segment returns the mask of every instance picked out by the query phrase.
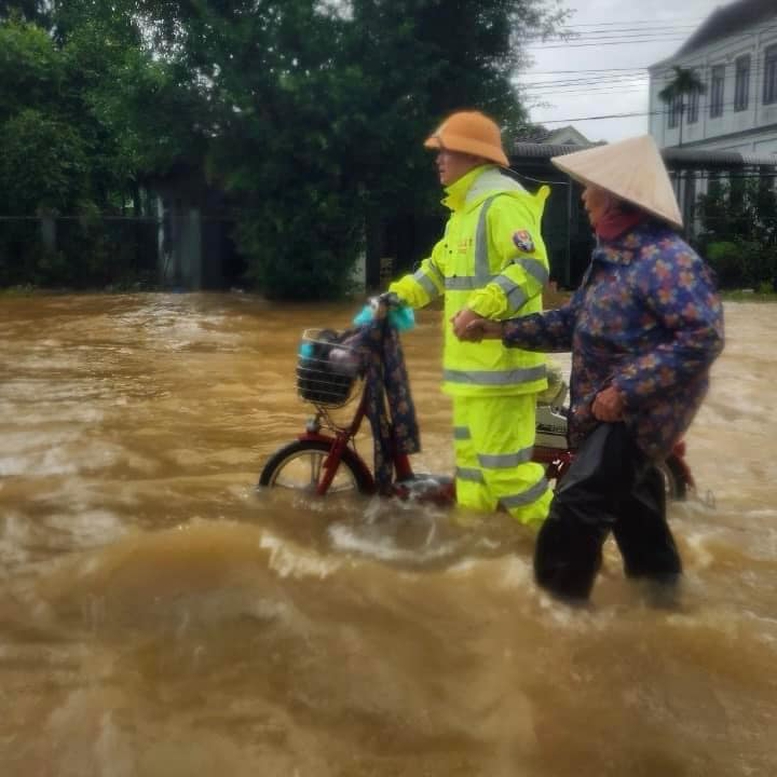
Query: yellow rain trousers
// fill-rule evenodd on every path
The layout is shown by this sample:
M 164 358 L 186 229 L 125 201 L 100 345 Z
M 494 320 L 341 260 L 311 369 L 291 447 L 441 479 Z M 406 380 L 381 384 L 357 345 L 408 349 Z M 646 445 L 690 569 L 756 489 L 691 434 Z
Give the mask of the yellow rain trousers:
M 544 468 L 531 460 L 534 436 L 536 398 L 534 394 L 503 397 L 454 397 L 453 402 L 457 502 L 462 506 L 481 511 L 505 510 L 524 525 L 539 525 L 548 514 L 552 492 L 544 476 Z M 481 424 L 483 418 L 499 419 L 499 423 Z
M 544 519 L 550 497 L 539 466 L 527 462 L 534 440 L 536 395 L 547 387 L 545 355 L 507 347 L 499 340 L 484 340 L 480 343 L 460 342 L 451 331 L 450 318 L 465 306 L 491 320 L 503 320 L 541 311 L 541 291 L 549 276 L 547 253 L 539 230 L 548 188 L 543 186 L 534 196 L 491 164 L 474 169 L 446 189 L 445 205 L 452 211 L 443 236 L 417 270 L 392 283 L 388 289 L 413 308 L 419 308 L 444 295 L 443 390 L 454 398 L 457 474 L 457 500 L 461 506 L 490 511 L 501 505 L 520 521 L 530 523 Z

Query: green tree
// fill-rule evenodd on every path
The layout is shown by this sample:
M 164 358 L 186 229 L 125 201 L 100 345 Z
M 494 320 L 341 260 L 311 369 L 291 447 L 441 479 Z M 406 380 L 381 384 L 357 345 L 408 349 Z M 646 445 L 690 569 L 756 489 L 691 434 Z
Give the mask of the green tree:
M 20 111 L 26 109 L 40 109 L 52 104 L 60 92 L 64 76 L 61 60 L 59 54 L 45 30 L 35 25 L 26 23 L 18 18 L 0 23 L 0 121 L 6 120 Z
M 700 248 L 718 274 L 721 285 L 727 287 L 777 288 L 777 195 L 769 179 L 753 176 L 715 183 L 707 193 L 699 198 L 698 212 L 702 227 L 699 238 Z
M 0 21 L 6 20 L 12 17 L 37 23 L 45 26 L 49 24 L 50 20 L 51 3 L 46 2 L 43 0 L 0 0 Z
M 515 87 L 515 77 L 525 62 L 525 40 L 551 31 L 564 16 L 556 5 L 545 5 L 539 0 L 460 0 L 454 4 L 433 0 L 354 0 L 349 4 L 325 4 L 311 0 L 266 0 L 258 3 L 231 2 L 186 8 L 177 25 L 149 24 L 149 28 L 175 30 L 163 47 L 168 54 L 179 46 L 190 72 L 204 84 L 210 103 L 219 114 L 209 157 L 209 173 L 249 206 L 241 212 L 239 235 L 242 247 L 249 252 L 253 274 L 270 294 L 331 296 L 341 289 L 357 252 L 364 223 L 376 214 L 385 217 L 426 206 L 439 198 L 437 183 L 421 140 L 448 112 L 461 107 L 478 107 L 502 119 L 507 132 L 526 121 Z
M 73 127 L 57 118 L 32 108 L 23 110 L 2 124 L 4 143 L 3 153 L 0 157 L 0 178 L 3 182 L 0 192 L 1 209 L 5 214 L 34 215 L 37 210 L 65 211 L 86 192 L 89 169 L 86 142 Z
M 706 87 L 694 70 L 673 65 L 674 77 L 658 94 L 659 98 L 673 110 L 679 100 L 677 108 L 679 112 L 679 137 L 678 146 L 682 146 L 683 122 L 686 105 L 685 98 L 705 93 Z
M 117 233 L 113 245 L 96 218 L 100 214 L 123 211 L 128 202 L 140 203 L 139 181 L 150 172 L 162 172 L 192 152 L 194 141 L 205 136 L 193 129 L 192 117 L 202 115 L 203 98 L 198 92 L 192 108 L 191 89 L 173 66 L 154 60 L 151 52 L 142 48 L 138 31 L 130 24 L 95 16 L 76 17 L 71 6 L 67 24 L 56 25 L 58 8 L 52 12 L 57 34 L 25 19 L 17 12 L 0 22 L 0 129 L 3 139 L 3 153 L 0 157 L 0 215 L 32 216 L 44 212 L 80 217 L 59 224 L 57 242 L 65 255 L 47 256 L 29 222 L 6 222 L 0 240 L 0 283 L 16 282 L 98 284 L 125 274 L 134 258 Z M 197 162 L 200 166 L 205 152 L 200 148 Z
M 48 119 L 47 127 L 68 127 L 88 161 L 59 200 L 87 202 L 99 209 L 122 206 L 143 175 L 164 173 L 177 160 L 203 167 L 211 180 L 239 202 L 236 238 L 249 259 L 251 275 L 270 296 L 330 297 L 344 288 L 363 236 L 365 221 L 423 208 L 440 196 L 422 139 L 448 112 L 461 107 L 478 107 L 500 118 L 507 138 L 526 122 L 514 80 L 526 62 L 526 42 L 553 31 L 565 16 L 557 0 L 328 0 L 221 0 L 181 3 L 170 0 L 57 0 L 24 3 L 24 18 L 46 19 L 46 31 L 13 20 L 0 27 L 28 41 L 6 61 L 8 78 L 0 83 L 0 115 L 5 121 L 32 107 Z M 25 90 L 13 88 L 17 68 L 28 74 Z

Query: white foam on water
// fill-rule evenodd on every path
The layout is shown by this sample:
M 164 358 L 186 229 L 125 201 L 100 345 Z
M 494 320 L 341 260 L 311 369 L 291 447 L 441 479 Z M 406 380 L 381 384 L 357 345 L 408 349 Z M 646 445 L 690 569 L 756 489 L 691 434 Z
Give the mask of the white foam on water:
M 427 562 L 448 557 L 456 550 L 456 544 L 449 542 L 435 542 L 436 530 L 433 521 L 425 538 L 421 545 L 415 544 L 411 547 L 402 547 L 398 544 L 390 522 L 383 525 L 375 523 L 358 528 L 341 524 L 334 524 L 327 529 L 333 545 L 338 550 L 388 562 L 422 565 Z
M 477 578 L 487 577 L 489 582 L 488 587 L 504 591 L 513 591 L 524 592 L 534 587 L 531 560 L 516 554 L 510 554 L 498 558 L 488 557 L 476 557 L 468 556 L 451 565 L 446 571 L 448 575 L 458 579 L 470 577 Z
M 138 773 L 134 742 L 132 737 L 126 734 L 116 718 L 130 701 L 119 691 L 92 687 L 78 689 L 68 694 L 61 706 L 54 709 L 42 723 L 43 727 L 40 749 L 53 762 L 58 763 L 58 772 L 65 777 L 70 777 L 79 774 L 99 774 L 105 777 L 132 777 Z
M 687 561 L 696 569 L 707 569 L 714 563 L 715 559 L 714 553 L 709 548 L 710 544 L 719 543 L 723 542 L 724 531 L 720 529 L 708 529 L 704 530 L 697 530 L 690 532 L 686 532 L 684 536 L 686 545 L 690 553 L 686 551 Z
M 3 447 L 14 452 L 0 457 L 0 477 L 10 477 L 33 474 L 42 475 L 58 475 L 71 474 L 77 471 L 78 467 L 67 452 L 67 446 L 77 440 L 81 435 L 73 432 L 57 434 L 50 432 L 6 432 L 3 436 Z
M 117 540 L 126 534 L 127 530 L 119 516 L 111 511 L 99 510 L 88 510 L 76 513 L 59 514 L 48 517 L 45 522 L 48 527 L 71 535 L 78 548 L 103 545 Z
M 51 440 L 44 449 L 36 449 L 38 445 L 34 439 L 26 439 L 21 446 L 22 454 L 15 450 L 13 454 L 0 456 L 0 477 L 23 476 L 40 478 L 55 475 L 73 475 L 83 470 L 114 466 L 124 456 L 124 449 L 119 446 L 107 443 L 84 444 L 81 433 L 58 436 L 52 444 Z
M 751 610 L 746 609 L 741 612 L 743 619 L 752 621 L 760 627 L 756 631 L 756 638 L 768 643 L 777 645 L 777 617 L 768 616 L 756 613 Z
M 745 516 L 753 518 L 777 518 L 777 509 L 762 508 L 764 509 L 756 509 L 743 512 Z
M 500 583 L 503 588 L 508 589 L 517 589 L 524 590 L 533 584 L 533 572 L 531 560 L 514 555 L 511 555 L 500 562 L 502 569 L 502 577 Z
M 669 626 L 691 632 L 705 628 L 719 633 L 731 639 L 736 637 L 740 628 L 740 620 L 743 610 L 730 606 L 717 603 L 713 605 L 697 606 L 690 610 L 684 610 L 670 613 L 666 616 L 665 623 Z
M 300 578 L 314 577 L 323 580 L 338 570 L 343 565 L 340 560 L 333 558 L 326 558 L 319 555 L 315 555 L 310 551 L 305 551 L 268 532 L 263 532 L 260 539 L 260 547 L 270 553 L 269 564 L 270 568 L 283 578 L 287 577 Z

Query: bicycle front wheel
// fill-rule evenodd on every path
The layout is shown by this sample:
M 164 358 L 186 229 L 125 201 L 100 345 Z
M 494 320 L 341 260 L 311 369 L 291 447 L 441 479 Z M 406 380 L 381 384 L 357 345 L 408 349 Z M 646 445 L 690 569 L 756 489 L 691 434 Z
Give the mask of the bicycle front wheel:
M 285 446 L 274 453 L 262 470 L 258 486 L 281 488 L 301 491 L 314 494 L 324 474 L 324 463 L 328 457 L 331 445 L 323 441 L 311 440 L 299 440 Z M 337 470 L 327 493 L 369 493 L 371 486 L 355 453 L 346 447 L 343 453 Z

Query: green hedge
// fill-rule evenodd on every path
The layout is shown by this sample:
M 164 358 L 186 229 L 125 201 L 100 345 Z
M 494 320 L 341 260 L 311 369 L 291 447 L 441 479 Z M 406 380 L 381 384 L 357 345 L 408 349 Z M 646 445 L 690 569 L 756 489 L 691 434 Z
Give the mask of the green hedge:
M 777 246 L 763 244 L 759 242 L 739 239 L 728 241 L 711 242 L 707 245 L 705 253 L 708 261 L 717 274 L 720 287 L 724 289 L 749 288 L 765 292 L 777 290 Z

